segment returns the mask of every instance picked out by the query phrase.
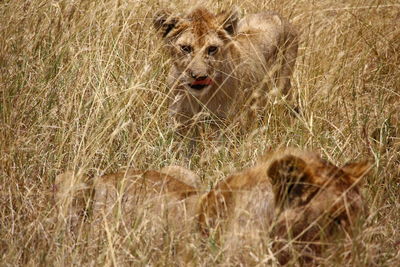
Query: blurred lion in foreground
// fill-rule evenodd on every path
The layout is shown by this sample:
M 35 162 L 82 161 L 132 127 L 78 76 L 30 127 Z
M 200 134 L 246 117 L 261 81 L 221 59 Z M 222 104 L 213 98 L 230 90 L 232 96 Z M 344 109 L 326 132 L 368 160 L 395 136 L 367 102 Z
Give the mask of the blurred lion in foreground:
M 175 254 L 179 262 L 191 262 L 189 249 L 204 250 L 208 240 L 213 240 L 230 262 L 250 264 L 257 263 L 254 253 L 265 256 L 272 252 L 272 259 L 284 264 L 294 260 L 308 262 L 321 255 L 329 242 L 343 236 L 351 236 L 352 228 L 364 210 L 363 200 L 360 191 L 360 181 L 371 166 L 367 162 L 351 163 L 338 167 L 314 154 L 291 149 L 267 153 L 255 166 L 228 176 L 207 192 L 200 190 L 198 185 L 199 177 L 189 170 L 175 166 L 170 166 L 158 171 L 145 171 L 129 170 L 95 178 L 92 188 L 83 182 L 82 177 L 68 172 L 57 176 L 55 184 L 56 190 L 55 197 L 59 213 L 60 219 L 80 222 L 91 229 L 94 239 L 101 237 L 101 233 L 115 231 L 126 238 L 138 230 L 143 237 L 153 236 L 152 245 L 158 247 L 163 239 L 175 240 Z M 92 210 L 87 220 L 83 219 L 86 210 Z M 93 192 L 91 201 L 89 192 Z
M 298 35 L 291 24 L 275 12 L 267 11 L 255 14 L 250 14 L 240 19 L 236 8 L 216 14 L 212 13 L 204 8 L 195 8 L 184 15 L 175 14 L 169 11 L 159 11 L 155 17 L 153 24 L 164 41 L 166 50 L 170 56 L 172 64 L 167 80 L 172 95 L 169 108 L 172 118 L 185 130 L 194 122 L 203 119 L 210 119 L 214 122 L 224 122 L 233 123 L 239 121 L 244 124 L 253 123 L 258 110 L 264 108 L 270 96 L 287 96 L 291 85 L 290 78 L 292 74 L 297 55 L 298 45 Z M 201 114 L 208 114 L 203 118 Z

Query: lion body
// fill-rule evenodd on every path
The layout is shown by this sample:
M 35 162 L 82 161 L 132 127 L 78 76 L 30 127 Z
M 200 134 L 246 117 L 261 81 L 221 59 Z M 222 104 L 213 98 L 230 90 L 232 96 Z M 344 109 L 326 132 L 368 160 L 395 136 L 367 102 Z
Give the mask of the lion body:
M 278 260 L 282 263 L 286 263 L 296 254 L 308 259 L 321 252 L 322 244 L 343 229 L 350 234 L 351 227 L 363 211 L 363 205 L 358 180 L 365 174 L 369 167 L 367 163 L 356 163 L 338 167 L 322 159 L 313 153 L 287 149 L 268 154 L 255 166 L 233 174 L 221 181 L 211 190 L 205 193 L 199 188 L 187 184 L 181 181 L 192 181 L 200 178 L 187 169 L 175 166 L 159 171 L 144 171 L 130 170 L 94 178 L 94 195 L 92 213 L 92 228 L 96 238 L 103 229 L 123 229 L 128 235 L 132 226 L 138 227 L 154 238 L 154 244 L 158 244 L 167 229 L 169 233 L 179 237 L 178 254 L 187 260 L 186 245 L 206 237 L 214 239 L 234 262 L 252 263 L 249 251 L 265 251 L 265 246 L 272 248 Z M 76 193 L 68 189 L 71 173 L 65 173 L 56 178 L 57 186 L 63 193 L 57 193 L 58 197 Z M 143 226 L 137 226 L 138 220 L 142 222 Z M 77 207 L 73 205 L 73 212 L 77 212 Z M 62 199 L 56 203 L 66 203 Z M 63 215 L 73 213 L 64 211 Z M 80 185 L 81 189 L 89 187 Z M 81 209 L 88 207 L 87 203 Z

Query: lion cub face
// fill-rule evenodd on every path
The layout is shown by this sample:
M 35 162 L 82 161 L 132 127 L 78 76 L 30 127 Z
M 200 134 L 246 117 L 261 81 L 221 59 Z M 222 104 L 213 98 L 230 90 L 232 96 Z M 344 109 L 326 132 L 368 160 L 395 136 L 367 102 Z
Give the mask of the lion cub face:
M 191 93 L 198 96 L 204 94 L 209 91 L 212 86 L 221 83 L 221 64 L 224 64 L 224 51 L 227 47 L 235 30 L 238 19 L 236 12 L 225 12 L 215 15 L 203 8 L 198 8 L 185 16 L 174 16 L 166 11 L 162 11 L 157 14 L 154 21 L 155 28 L 159 30 L 166 43 L 167 48 L 171 56 L 176 73 L 181 75 L 178 77 L 174 77 L 182 87 L 186 88 Z

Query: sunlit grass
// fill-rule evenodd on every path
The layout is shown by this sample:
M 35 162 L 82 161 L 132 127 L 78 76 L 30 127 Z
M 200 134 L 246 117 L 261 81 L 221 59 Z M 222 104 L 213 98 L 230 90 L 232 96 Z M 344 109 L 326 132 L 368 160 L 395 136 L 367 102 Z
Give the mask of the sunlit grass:
M 349 160 L 368 158 L 375 162 L 373 170 L 365 182 L 363 192 L 371 215 L 362 222 L 352 244 L 341 244 L 345 248 L 332 253 L 326 260 L 326 265 L 383 266 L 397 266 L 399 261 L 400 197 L 399 113 L 400 93 L 400 6 L 398 1 L 360 0 L 338 1 L 219 1 L 216 7 L 212 0 L 204 4 L 215 12 L 236 3 L 246 14 L 264 9 L 273 9 L 290 18 L 301 34 L 301 45 L 292 84 L 296 103 L 302 112 L 295 117 L 288 115 L 290 106 L 272 105 L 266 107 L 265 125 L 242 139 L 229 135 L 214 142 L 203 140 L 197 152 L 188 157 L 187 143 L 173 134 L 168 122 L 168 89 L 165 81 L 169 63 L 161 48 L 162 44 L 152 29 L 151 20 L 156 9 L 167 4 L 156 1 L 56 1 L 0 1 L 0 262 L 5 265 L 36 265 L 52 263 L 56 265 L 85 264 L 171 265 L 176 263 L 171 239 L 161 247 L 153 247 L 152 233 L 134 227 L 128 236 L 121 236 L 110 228 L 104 239 L 93 245 L 85 233 L 69 233 L 65 223 L 54 221 L 55 207 L 51 200 L 52 184 L 56 175 L 66 170 L 82 170 L 90 176 L 108 173 L 127 166 L 144 169 L 176 164 L 189 167 L 202 177 L 202 185 L 207 188 L 233 170 L 250 166 L 267 149 L 282 146 L 291 146 L 318 151 L 324 157 L 340 165 Z M 193 251 L 196 266 L 222 263 L 225 259 L 210 242 L 207 249 Z M 183 11 L 189 6 L 181 1 L 174 1 L 167 6 Z

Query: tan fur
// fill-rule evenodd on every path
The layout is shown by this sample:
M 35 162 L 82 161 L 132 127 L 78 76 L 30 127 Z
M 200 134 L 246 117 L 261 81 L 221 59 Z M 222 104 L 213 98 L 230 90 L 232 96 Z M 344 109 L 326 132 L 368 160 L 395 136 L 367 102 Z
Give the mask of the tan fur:
M 95 232 L 100 232 L 108 227 L 115 230 L 129 234 L 131 228 L 137 218 L 146 218 L 139 227 L 155 238 L 154 242 L 158 244 L 162 238 L 164 229 L 169 229 L 170 233 L 181 235 L 190 229 L 194 218 L 194 208 L 187 209 L 187 203 L 191 203 L 190 199 L 197 195 L 197 191 L 193 187 L 188 185 L 173 177 L 158 171 L 151 170 L 147 171 L 127 170 L 129 171 L 103 176 L 95 179 L 95 192 L 93 202 L 93 220 Z
M 267 95 L 288 95 L 290 87 L 290 78 L 292 74 L 297 54 L 298 44 L 297 33 L 287 21 L 272 11 L 267 11 L 256 14 L 250 14 L 239 20 L 237 10 L 222 12 L 216 15 L 203 8 L 197 8 L 183 16 L 175 15 L 167 11 L 161 11 L 155 16 L 154 23 L 164 40 L 172 60 L 172 65 L 168 78 L 168 83 L 171 88 L 172 98 L 170 105 L 170 113 L 177 122 L 184 126 L 196 119 L 199 114 L 205 112 L 218 121 L 226 121 L 232 122 L 238 119 L 238 110 L 244 109 L 251 113 L 265 106 Z M 199 77 L 208 77 L 212 79 L 212 84 L 201 89 L 194 89 L 190 86 Z M 217 51 L 210 53 L 209 47 L 216 47 Z M 190 47 L 190 51 L 184 51 L 185 47 Z
M 58 209 L 59 220 L 68 222 L 69 229 L 76 234 L 80 229 L 89 234 L 89 240 L 94 243 L 88 247 L 95 247 L 96 242 L 103 242 L 105 237 L 111 235 L 115 238 L 119 237 L 123 240 L 134 232 L 141 232 L 146 233 L 146 240 L 155 248 L 161 248 L 170 242 L 174 245 L 175 239 L 188 241 L 176 245 L 177 262 L 186 261 L 185 256 L 190 249 L 185 246 L 196 236 L 189 234 L 196 224 L 195 216 L 198 194 L 197 189 L 181 181 L 187 181 L 198 183 L 198 176 L 189 170 L 178 166 L 168 166 L 159 171 L 151 170 L 145 171 L 141 170 L 129 169 L 115 173 L 93 178 L 92 186 L 86 186 L 88 178 L 81 175 L 75 175 L 70 171 L 57 176 L 55 187 L 55 198 Z M 83 215 L 90 212 L 90 217 Z M 89 196 L 93 195 L 92 201 Z
M 189 170 L 180 166 L 170 165 L 172 166 L 167 166 L 160 169 L 160 173 L 161 172 L 181 181 L 195 188 L 199 188 L 200 186 L 200 177 L 196 174 Z
M 189 181 L 193 183 L 198 183 L 198 176 L 189 170 L 178 166 L 168 166 L 159 171 L 151 170 L 145 171 L 141 170 L 129 169 L 115 173 L 93 178 L 93 186 L 87 186 L 88 178 L 82 175 L 76 175 L 72 172 L 68 171 L 57 176 L 55 182 L 55 200 L 58 211 L 59 217 L 72 221 L 71 228 L 76 231 L 78 218 L 82 219 L 82 215 L 88 207 L 92 214 L 90 219 L 92 223 L 90 229 L 93 238 L 97 238 L 103 229 L 114 230 L 121 229 L 128 232 L 136 216 L 152 217 L 151 228 L 168 224 L 180 226 L 175 231 L 184 231 L 183 222 L 193 221 L 194 208 L 190 208 L 186 213 L 186 203 L 191 203 L 191 197 L 197 195 L 197 189 L 181 181 Z M 93 199 L 89 202 L 91 189 L 94 190 Z
M 170 166 L 158 171 L 141 171 L 129 169 L 125 171 L 95 178 L 92 214 L 92 228 L 94 240 L 103 229 L 119 229 L 129 235 L 134 221 L 144 217 L 149 223 L 142 227 L 146 234 L 155 236 L 154 245 L 160 245 L 159 241 L 165 234 L 163 229 L 168 228 L 169 232 L 179 236 L 178 255 L 187 257 L 184 247 L 188 244 L 183 241 L 190 237 L 194 243 L 201 237 L 193 238 L 197 232 L 204 238 L 216 241 L 232 260 L 246 264 L 252 263 L 253 259 L 250 252 L 256 250 L 264 251 L 269 246 L 280 263 L 285 264 L 295 255 L 301 255 L 301 260 L 308 260 L 323 251 L 323 244 L 335 237 L 337 232 L 350 233 L 352 226 L 363 210 L 363 203 L 360 191 L 360 180 L 371 166 L 366 162 L 345 164 L 342 168 L 322 159 L 317 154 L 290 149 L 267 153 L 255 166 L 229 176 L 220 182 L 208 193 L 202 193 L 200 189 L 182 182 L 198 180 L 198 176 L 190 171 L 179 166 Z M 57 177 L 57 188 L 67 188 L 64 192 L 76 193 L 82 190 L 70 190 L 68 186 L 73 178 L 70 172 Z M 66 195 L 57 192 L 56 196 Z M 75 205 L 73 211 L 78 211 Z M 84 189 L 88 187 L 77 186 Z

